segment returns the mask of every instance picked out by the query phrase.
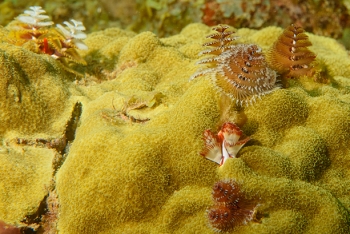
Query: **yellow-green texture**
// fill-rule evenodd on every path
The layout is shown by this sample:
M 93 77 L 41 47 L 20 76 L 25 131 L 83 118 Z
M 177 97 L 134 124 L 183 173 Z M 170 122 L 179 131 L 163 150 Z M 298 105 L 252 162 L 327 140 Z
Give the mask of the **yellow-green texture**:
M 53 175 L 52 162 L 55 155 L 54 150 L 40 148 L 26 147 L 10 147 L 2 146 L 0 150 L 0 219 L 6 222 L 19 225 L 21 220 L 23 220 L 27 214 L 32 214 L 36 212 L 40 203 L 46 195 L 49 187 L 52 183 L 52 173 Z
M 1 121 L 0 126 L 0 136 L 5 136 L 9 135 L 18 137 L 25 136 L 33 136 L 33 134 L 40 134 L 46 136 L 62 134 L 65 128 L 65 123 L 69 118 L 69 114 L 65 113 L 70 93 L 67 86 L 67 74 L 54 59 L 46 55 L 39 55 L 23 48 L 4 42 L 0 43 L 0 117 Z M 1 32 L 6 29 L 0 29 Z
M 242 130 L 253 138 L 241 151 L 238 158 L 230 159 L 220 168 L 212 162 L 202 158 L 199 154 L 203 146 L 202 134 L 205 129 L 216 131 L 224 121 L 239 119 L 242 113 L 235 110 L 225 98 L 215 92 L 209 80 L 204 77 L 188 82 L 189 78 L 198 67 L 194 64 L 211 29 L 201 24 L 193 24 L 186 27 L 176 36 L 160 39 L 150 31 L 135 35 L 116 29 L 93 33 L 86 41 L 91 50 L 86 53 L 87 58 L 107 64 L 113 64 L 114 69 L 105 70 L 113 78 L 100 84 L 88 85 L 76 85 L 74 95 L 82 95 L 83 111 L 80 125 L 66 161 L 57 174 L 57 188 L 60 204 L 60 214 L 58 226 L 59 233 L 213 233 L 207 222 L 206 209 L 212 205 L 211 190 L 215 181 L 231 178 L 239 181 L 248 197 L 259 197 L 258 211 L 261 215 L 261 222 L 252 222 L 245 226 L 239 227 L 232 233 L 349 233 L 349 164 L 350 154 L 347 146 L 350 138 L 350 60 L 346 51 L 335 40 L 309 35 L 318 60 L 323 63 L 332 81 L 328 84 L 315 83 L 312 78 L 302 78 L 297 81 L 292 80 L 288 89 L 280 89 L 263 97 L 254 104 L 244 109 L 247 121 Z M 238 30 L 239 42 L 256 43 L 266 51 L 283 30 L 281 28 L 272 27 L 257 31 L 245 29 Z M 134 123 L 121 113 L 140 119 L 151 119 L 144 123 Z M 145 103 L 144 107 L 125 110 L 136 102 Z
M 36 212 L 40 203 L 45 197 L 52 182 L 53 170 L 53 161 L 56 157 L 56 152 L 52 149 L 35 146 L 36 139 L 53 139 L 62 137 L 66 128 L 66 124 L 71 116 L 73 102 L 69 101 L 70 97 L 68 86 L 68 75 L 53 58 L 47 55 L 39 55 L 28 50 L 5 42 L 0 42 L 0 161 L 0 220 L 13 224 L 19 224 L 26 216 Z M 0 28 L 1 40 L 6 40 L 7 32 L 4 28 Z
M 207 222 L 206 211 L 212 204 L 211 192 L 213 184 L 220 179 L 236 179 L 241 185 L 241 190 L 249 197 L 258 197 L 260 220 L 235 229 L 233 233 L 349 233 L 350 186 L 349 181 L 350 101 L 350 60 L 346 51 L 335 41 L 328 38 L 309 35 L 313 45 L 310 49 L 317 54 L 317 60 L 323 64 L 331 79 L 328 84 L 315 83 L 312 78 L 303 77 L 299 80 L 290 80 L 288 88 L 274 91 L 240 112 L 226 99 L 215 91 L 209 79 L 201 77 L 189 82 L 189 78 L 198 68 L 195 62 L 210 31 L 209 27 L 199 24 L 192 24 L 183 29 L 179 35 L 161 39 L 150 32 L 135 34 L 115 28 L 93 33 L 85 40 L 90 49 L 83 55 L 90 66 L 99 67 L 109 80 L 99 81 L 91 71 L 85 78 L 69 85 L 61 75 L 55 82 L 62 83 L 61 94 L 66 97 L 66 104 L 75 99 L 82 103 L 82 113 L 75 136 L 66 160 L 55 176 L 60 208 L 57 230 L 63 234 L 92 233 L 214 233 Z M 238 158 L 230 159 L 221 167 L 199 155 L 203 147 L 202 133 L 206 128 L 216 132 L 223 122 L 242 118 L 246 114 L 247 121 L 242 128 L 245 133 L 253 138 L 238 154 Z M 237 30 L 241 42 L 259 44 L 266 52 L 284 29 L 270 27 L 259 31 L 244 29 Z M 23 128 L 38 134 L 42 129 L 32 130 L 26 123 L 18 127 L 10 125 L 3 132 Z M 45 56 L 32 54 L 39 62 Z M 7 222 L 14 223 L 19 219 L 14 217 Z M 71 108 L 61 107 L 65 114 Z M 29 52 L 17 47 L 12 47 L 25 53 Z M 35 121 L 40 112 L 32 115 Z M 14 194 L 15 186 L 8 186 Z M 35 82 L 34 76 L 28 82 Z M 14 55 L 12 59 L 20 59 Z M 48 91 L 52 88 L 46 85 Z

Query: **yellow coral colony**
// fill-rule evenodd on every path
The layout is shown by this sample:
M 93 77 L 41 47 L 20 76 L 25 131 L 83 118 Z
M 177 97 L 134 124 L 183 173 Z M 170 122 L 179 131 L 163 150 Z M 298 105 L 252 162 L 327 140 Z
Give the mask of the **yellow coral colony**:
M 347 172 L 350 153 L 348 149 L 350 120 L 349 94 L 346 87 L 350 85 L 350 63 L 347 53 L 334 40 L 322 37 L 309 36 L 315 46 L 314 52 L 329 65 L 330 72 L 337 81 L 338 86 L 322 85 L 302 79 L 292 82 L 302 82 L 285 89 L 278 89 L 256 103 L 244 108 L 248 119 L 242 130 L 254 140 L 239 151 L 239 157 L 228 160 L 220 167 L 197 156 L 203 146 L 202 135 L 205 128 L 215 131 L 220 122 L 219 98 L 206 78 L 188 84 L 188 78 L 196 68 L 193 63 L 201 49 L 197 42 L 208 33 L 209 27 L 195 23 L 183 29 L 182 33 L 173 37 L 160 39 L 148 31 L 135 36 L 116 28 L 92 34 L 86 41 L 87 45 L 111 58 L 118 57 L 117 67 L 129 61 L 135 61 L 138 65 L 126 69 L 114 79 L 100 85 L 85 87 L 79 86 L 79 91 L 92 99 L 86 102 L 79 127 L 68 157 L 57 174 L 57 187 L 60 204 L 59 232 L 67 233 L 191 233 L 195 230 L 200 233 L 214 233 L 210 227 L 206 211 L 212 204 L 211 188 L 218 180 L 233 179 L 241 183 L 241 188 L 248 197 L 258 197 L 260 205 L 257 210 L 259 222 L 250 222 L 237 228 L 233 233 L 349 233 L 348 212 L 350 200 L 348 186 L 350 178 Z M 117 111 L 124 107 L 125 95 L 136 94 L 144 97 L 156 91 L 165 95 L 155 107 L 135 110 L 134 114 L 151 119 L 143 124 L 135 123 L 131 124 L 117 118 L 113 123 L 101 117 L 101 112 L 112 109 L 112 99 Z M 237 32 L 265 49 L 270 47 L 283 29 L 271 27 L 259 31 L 242 29 Z M 327 52 L 332 51 L 337 58 Z M 112 51 L 118 51 L 114 57 Z
M 265 60 L 265 58 L 260 47 L 252 44 L 244 44 L 232 45 L 231 43 L 235 38 L 231 37 L 232 31 L 226 30 L 230 27 L 224 25 L 220 25 L 212 29 L 218 32 L 207 37 L 215 40 L 204 44 L 204 46 L 210 46 L 215 48 L 202 51 L 201 54 L 206 54 L 215 55 L 215 56 L 203 59 L 198 62 L 200 64 L 209 64 L 209 67 L 203 70 L 200 70 L 191 77 L 191 80 L 202 75 L 209 75 L 216 89 L 229 97 L 238 104 L 243 105 L 251 104 L 257 98 L 270 92 L 275 88 L 276 76 L 276 72 L 269 68 Z
M 83 84 L 68 80 L 58 61 L 44 54 L 33 53 L 26 48 L 7 43 L 0 43 L 0 179 L 0 220 L 10 225 L 25 225 L 22 220 L 36 215 L 40 204 L 48 193 L 47 189 L 54 178 L 59 204 L 59 214 L 55 231 L 60 234 L 155 233 L 189 234 L 193 233 L 210 234 L 215 233 L 211 227 L 217 214 L 224 218 L 225 213 L 210 211 L 213 204 L 212 187 L 219 181 L 236 181 L 246 200 L 258 199 L 256 208 L 248 210 L 249 217 L 231 233 L 239 234 L 302 233 L 333 233 L 350 234 L 349 214 L 350 206 L 350 164 L 350 90 L 350 59 L 347 51 L 333 39 L 309 34 L 312 50 L 324 64 L 333 81 L 329 84 L 319 84 L 302 77 L 297 80 L 289 79 L 290 87 L 272 92 L 257 102 L 244 108 L 247 120 L 241 130 L 252 139 L 239 152 L 239 157 L 229 159 L 220 167 L 198 156 L 203 146 L 202 134 L 205 128 L 215 132 L 222 123 L 220 100 L 209 79 L 200 79 L 189 83 L 188 79 L 197 68 L 194 62 L 203 48 L 199 44 L 211 28 L 201 24 L 190 24 L 180 34 L 161 39 L 149 31 L 138 34 L 115 28 L 92 33 L 83 41 L 88 47 L 83 57 L 89 65 L 95 62 L 106 73 L 115 75 L 112 80 Z M 249 64 L 264 70 L 258 59 L 262 57 L 260 47 L 267 51 L 284 30 L 272 26 L 260 30 L 238 29 L 237 34 L 254 45 L 232 45 L 224 25 L 217 28 L 219 36 L 211 36 L 219 45 L 212 48 L 203 74 L 234 98 L 240 98 L 239 103 L 246 104 L 258 97 L 258 91 L 238 87 L 249 81 L 238 78 L 239 73 L 250 79 L 256 71 Z M 41 145 L 18 144 L 17 139 L 59 138 L 72 114 L 72 107 L 78 100 L 82 105 L 81 117 L 76 120 L 76 130 L 71 133 L 75 138 L 66 149 L 65 160 L 59 168 L 52 168 L 59 152 Z M 125 102 L 135 97 L 141 101 L 157 98 L 153 103 L 125 110 Z M 234 88 L 227 88 L 231 81 L 224 78 L 231 67 L 236 71 Z M 275 73 L 265 68 L 264 72 L 271 75 L 264 84 L 274 86 Z M 148 119 L 144 122 L 125 121 L 120 113 L 140 119 Z M 224 65 L 224 61 L 230 61 L 228 54 L 240 58 L 237 64 Z M 0 35 L 6 35 L 7 28 L 0 28 Z M 271 90 L 262 85 L 261 90 L 265 93 Z M 113 120 L 102 117 L 107 113 Z M 246 90 L 249 95 L 237 94 Z M 66 30 L 70 32 L 69 26 L 65 25 Z M 105 67 L 106 62 L 113 66 Z M 230 109 L 228 115 L 234 115 Z

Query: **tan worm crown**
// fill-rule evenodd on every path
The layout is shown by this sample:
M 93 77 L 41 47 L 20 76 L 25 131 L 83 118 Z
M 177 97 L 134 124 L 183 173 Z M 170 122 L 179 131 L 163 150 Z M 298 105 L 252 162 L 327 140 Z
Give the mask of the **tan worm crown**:
M 309 64 L 315 60 L 316 55 L 307 48 L 307 47 L 312 45 L 307 36 L 303 28 L 292 24 L 287 28 L 286 28 L 282 34 L 277 40 L 269 51 L 267 56 L 270 66 L 284 76 L 288 78 L 299 77 L 304 75 L 311 76 L 313 71 L 313 67 Z
M 211 46 L 212 48 L 202 51 L 199 55 L 209 54 L 214 56 L 200 60 L 197 64 L 207 64 L 207 68 L 198 71 L 193 75 L 191 76 L 190 80 L 202 75 L 208 75 L 217 90 L 221 93 L 225 94 L 238 104 L 243 105 L 247 105 L 252 103 L 259 97 L 270 92 L 275 88 L 276 76 L 276 72 L 269 68 L 262 53 L 261 48 L 253 44 L 244 44 L 232 45 L 232 43 L 237 37 L 232 37 L 233 31 L 226 31 L 229 27 L 224 25 L 220 25 L 212 29 L 218 32 L 207 37 L 215 40 L 207 43 L 202 46 Z

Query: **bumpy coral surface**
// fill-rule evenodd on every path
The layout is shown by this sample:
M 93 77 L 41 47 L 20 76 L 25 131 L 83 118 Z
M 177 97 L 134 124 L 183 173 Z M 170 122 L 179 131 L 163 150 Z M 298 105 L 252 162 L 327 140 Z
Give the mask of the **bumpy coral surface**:
M 1 137 L 5 134 L 10 134 L 15 131 L 18 138 L 24 135 L 35 134 L 57 135 L 65 129 L 64 124 L 69 118 L 69 114 L 65 118 L 63 113 L 69 105 L 68 101 L 70 94 L 68 87 L 68 79 L 61 79 L 68 75 L 55 60 L 47 56 L 41 56 L 23 48 L 4 43 L 0 43 L 0 115 L 1 122 L 0 127 L 0 133 Z M 5 29 L 1 29 L 5 35 L 4 38 L 6 37 Z M 55 124 L 56 121 L 63 122 Z
M 69 82 L 69 76 L 54 59 L 47 56 L 41 56 L 23 48 L 6 43 L 0 43 L 0 172 L 0 220 L 17 225 L 28 215 L 36 212 L 40 203 L 44 198 L 51 184 L 57 152 L 44 144 L 63 137 L 66 125 L 70 118 L 74 102 L 70 99 Z M 7 34 L 6 29 L 0 29 L 0 34 L 5 38 Z
M 177 36 L 160 39 L 149 31 L 137 35 L 116 28 L 90 34 L 85 42 L 89 48 L 83 55 L 88 64 L 85 78 L 72 83 L 63 76 L 52 71 L 43 74 L 54 74 L 56 82 L 63 82 L 59 94 L 63 95 L 63 101 L 55 101 L 58 110 L 49 114 L 53 122 L 37 121 L 51 119 L 35 108 L 27 110 L 37 127 L 30 127 L 30 120 L 4 126 L 1 135 L 6 143 L 10 137 L 5 134 L 13 129 L 17 131 L 13 136 L 20 136 L 20 130 L 27 130 L 29 136 L 51 129 L 49 136 L 64 127 L 72 112 L 71 99 L 81 102 L 82 113 L 66 159 L 55 176 L 59 208 L 57 226 L 59 233 L 71 234 L 76 233 L 214 233 L 205 212 L 212 204 L 211 188 L 218 180 L 235 180 L 241 185 L 240 189 L 248 199 L 258 199 L 256 219 L 234 229 L 234 233 L 350 233 L 349 163 L 350 159 L 349 143 L 350 139 L 350 60 L 346 51 L 335 40 L 308 34 L 312 45 L 310 49 L 324 65 L 330 80 L 328 84 L 315 83 L 314 78 L 302 77 L 297 80 L 290 80 L 288 88 L 277 90 L 264 96 L 253 105 L 241 109 L 214 89 L 208 79 L 197 79 L 188 83 L 189 78 L 197 69 L 196 60 L 210 28 L 200 24 L 186 26 Z M 209 129 L 215 133 L 224 122 L 235 122 L 244 119 L 240 125 L 243 132 L 252 138 L 240 151 L 236 158 L 229 158 L 221 168 L 199 155 L 203 146 L 202 135 L 204 130 Z M 242 29 L 237 30 L 238 43 L 255 43 L 266 52 L 282 32 L 282 28 L 271 27 L 258 31 Z M 9 224 L 17 224 L 34 210 L 29 209 L 35 202 L 28 203 L 27 197 L 17 197 L 19 211 L 17 216 L 0 213 L 0 219 Z M 7 191 L 15 194 L 19 187 L 28 186 L 28 182 L 20 180 L 10 186 L 11 180 L 5 176 L 1 186 L 7 185 Z M 38 81 L 31 77 L 17 84 L 26 87 Z M 57 86 L 46 85 L 44 90 L 27 88 L 38 95 Z M 0 198 L 1 207 L 10 207 L 12 203 L 6 199 Z M 15 108 L 17 94 L 13 91 L 12 102 L 7 108 Z M 0 164 L 17 171 L 13 163 Z M 49 99 L 39 99 L 41 104 L 50 105 Z M 33 55 L 39 62 L 45 55 Z M 32 175 L 37 184 L 46 184 L 45 180 L 39 183 Z M 27 54 L 26 50 L 11 46 Z M 67 117 L 60 121 L 59 114 Z M 49 65 L 56 66 L 49 58 Z M 4 157 L 0 154 L 2 161 L 10 157 Z M 10 147 L 6 156 L 13 151 Z M 21 62 L 16 68 L 24 66 Z M 49 172 L 41 169 L 42 174 Z

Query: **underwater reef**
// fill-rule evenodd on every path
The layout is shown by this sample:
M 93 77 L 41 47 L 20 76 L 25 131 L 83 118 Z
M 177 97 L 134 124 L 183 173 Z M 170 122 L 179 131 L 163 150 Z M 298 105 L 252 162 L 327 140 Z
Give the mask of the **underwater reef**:
M 334 39 L 307 33 L 312 45 L 307 48 L 316 55 L 316 61 L 321 65 L 325 82 L 306 76 L 285 80 L 283 86 L 258 98 L 254 103 L 242 107 L 216 90 L 206 75 L 188 81 L 198 68 L 196 62 L 202 58 L 198 55 L 211 32 L 211 27 L 197 23 L 186 26 L 179 34 L 161 39 L 151 32 L 136 33 L 115 28 L 90 33 L 84 41 L 89 50 L 78 51 L 88 66 L 79 64 L 71 66 L 84 76 L 69 72 L 60 62 L 47 54 L 40 54 L 4 41 L 0 43 L 0 190 L 0 223 L 47 233 L 215 233 L 220 228 L 229 233 L 350 233 L 350 117 L 350 60 L 348 51 Z M 250 139 L 234 158 L 228 158 L 221 167 L 200 155 L 203 145 L 203 132 L 210 130 L 215 133 L 227 121 L 236 123 Z M 243 28 L 236 30 L 237 43 L 252 43 L 260 47 L 266 54 L 283 32 L 283 28 L 272 26 L 257 30 Z M 232 228 L 217 222 L 226 218 L 225 211 L 234 212 L 241 206 L 247 208 L 240 213 L 251 215 Z M 239 191 L 239 195 L 224 197 L 226 191 Z M 0 27 L 0 36 L 8 37 L 8 29 Z M 238 203 L 232 198 L 245 197 Z M 238 223 L 229 220 L 228 225 Z
M 61 23 L 72 18 L 81 21 L 88 26 L 87 31 L 91 32 L 113 27 L 127 28 L 136 32 L 151 31 L 161 37 L 174 35 L 180 33 L 181 29 L 190 23 L 203 23 L 209 26 L 214 26 L 221 23 L 227 24 L 237 28 L 248 28 L 261 29 L 268 26 L 279 26 L 285 28 L 294 23 L 301 23 L 306 31 L 319 35 L 331 37 L 340 40 L 346 47 L 350 49 L 350 7 L 349 0 L 286 0 L 282 1 L 274 0 L 251 0 L 248 5 L 247 1 L 209 0 L 194 0 L 190 1 L 178 0 L 137 0 L 133 1 L 125 0 L 94 0 L 86 1 L 64 0 L 53 0 L 49 1 L 39 0 L 15 1 L 5 0 L 0 3 L 0 25 L 6 25 L 25 9 L 34 5 L 40 5 L 45 9 L 55 22 Z

